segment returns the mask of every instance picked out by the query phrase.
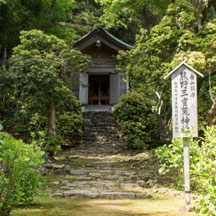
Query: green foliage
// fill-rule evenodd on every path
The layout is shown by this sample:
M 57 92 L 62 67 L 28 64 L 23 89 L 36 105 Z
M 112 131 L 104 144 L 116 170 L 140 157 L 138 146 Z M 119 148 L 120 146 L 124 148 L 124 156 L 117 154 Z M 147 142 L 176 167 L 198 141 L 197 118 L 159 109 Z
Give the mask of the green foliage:
M 54 159 L 53 158 L 54 154 L 59 151 L 61 150 L 62 139 L 61 136 L 57 135 L 56 137 L 51 136 L 53 135 L 48 135 L 46 131 L 37 131 L 36 133 L 32 132 L 31 134 L 32 136 L 33 142 L 38 144 L 41 148 L 42 149 L 47 153 L 46 158 Z
M 53 13 L 51 15 L 52 7 L 52 0 L 30 0 L 26 1 L 18 0 L 1 0 L 0 5 L 0 24 L 1 28 L 0 37 L 0 60 L 3 55 L 4 50 L 6 48 L 7 60 L 9 56 L 13 47 L 19 43 L 19 32 L 22 30 L 28 30 L 36 28 L 44 31 L 48 34 L 54 34 L 58 37 L 63 39 L 69 43 L 73 42 L 77 35 L 74 31 L 74 29 L 69 26 L 64 24 L 65 21 L 67 21 L 69 11 L 74 7 L 75 1 L 73 0 L 66 0 L 56 1 L 53 9 Z
M 82 55 L 80 52 L 67 47 L 65 42 L 52 35 L 49 36 L 38 30 L 33 30 L 31 31 L 22 31 L 20 38 L 21 44 L 14 48 L 14 51 L 10 61 L 11 63 L 11 70 L 14 75 L 15 82 L 18 96 L 19 94 L 26 102 L 30 102 L 36 107 L 40 109 L 47 105 L 48 102 L 52 97 L 56 102 L 62 98 L 63 94 L 69 90 L 70 83 L 67 80 L 72 72 L 78 72 L 86 70 L 91 60 L 87 57 Z
M 113 34 L 117 37 L 128 43 L 134 44 L 135 40 L 135 36 L 139 33 L 139 29 L 142 27 L 150 30 L 154 25 L 158 24 L 160 20 L 168 5 L 169 1 L 165 0 L 165 1 L 133 0 L 109 1 L 111 0 L 97 0 L 101 5 L 103 10 L 103 14 L 101 15 L 99 19 L 103 26 L 107 29 Z
M 121 104 L 115 105 L 115 109 L 113 113 L 117 121 L 117 123 L 120 127 L 124 137 L 125 137 L 128 144 L 134 148 L 142 148 L 140 149 L 154 148 L 160 144 L 160 129 L 157 124 L 155 116 L 152 112 L 152 108 L 153 104 L 151 100 L 141 93 L 135 92 L 128 92 L 127 94 L 121 97 Z
M 207 214 L 211 216 L 216 216 L 216 186 L 209 185 L 207 189 L 207 195 L 200 200 L 199 205 L 196 209 L 195 211 L 198 215 L 200 213 L 204 214 Z
M 3 216 L 7 216 L 15 205 L 22 204 L 27 204 L 32 203 L 33 199 L 33 195 L 37 193 L 38 189 L 43 181 L 40 175 L 37 170 L 43 163 L 43 156 L 44 152 L 37 146 L 25 144 L 22 140 L 17 140 L 7 133 L 3 132 L 0 132 L 0 195 L 0 214 Z M 2 129 L 1 125 L 0 129 Z
M 81 102 L 74 97 L 69 91 L 68 94 L 64 95 L 65 98 L 58 103 L 56 115 L 57 135 L 55 138 L 47 134 L 47 127 L 46 116 L 35 113 L 30 120 L 28 128 L 28 132 L 31 136 L 35 142 L 39 143 L 42 149 L 52 156 L 55 153 L 60 150 L 62 146 L 72 146 L 78 144 L 83 133 L 83 119 L 81 111 Z
M 83 133 L 83 118 L 81 110 L 82 105 L 80 101 L 76 99 L 77 98 L 70 93 L 72 92 L 68 92 L 68 95 L 65 95 L 65 100 L 63 100 L 58 104 L 57 111 L 58 109 L 57 116 L 57 134 L 61 137 L 63 146 L 72 146 L 79 143 L 81 137 Z
M 75 112 L 64 112 L 63 114 L 59 115 L 57 123 L 57 127 L 59 128 L 59 133 L 62 138 L 62 145 L 65 146 L 70 146 L 78 144 L 81 137 L 83 133 L 83 120 L 82 115 L 74 113 Z M 58 131 L 57 132 L 58 134 Z
M 204 131 L 204 137 L 202 140 L 200 148 L 200 153 L 198 156 L 198 162 L 191 165 L 192 170 L 192 174 L 195 176 L 196 180 L 196 184 L 203 188 L 203 189 L 208 188 L 209 185 L 216 185 L 216 175 L 215 177 L 216 169 L 216 126 L 211 126 L 213 127 L 207 127 Z
M 105 23 L 110 27 L 121 25 L 122 26 L 127 27 L 126 22 L 127 24 L 127 20 L 123 18 L 122 14 L 128 14 L 130 20 L 138 18 L 140 16 L 142 16 L 142 12 L 144 11 L 149 13 L 150 12 L 153 14 L 157 14 L 161 13 L 165 11 L 169 2 L 170 1 L 161 1 L 141 0 L 124 0 L 118 1 L 102 0 L 98 0 L 104 7 L 104 13 L 100 19 L 101 21 Z M 148 19 L 148 15 L 145 14 L 145 18 Z M 148 8 L 148 11 L 145 11 L 146 8 Z M 152 16 L 153 20 L 154 19 L 156 18 Z M 144 22 L 145 19 L 141 20 Z
M 193 13 L 192 16 L 189 20 L 188 17 L 182 15 L 182 11 L 187 14 L 191 14 L 192 5 L 189 3 L 182 5 L 182 1 L 177 1 L 177 4 L 170 4 L 167 10 L 167 14 L 163 18 L 159 24 L 155 26 L 149 31 L 142 29 L 136 39 L 135 48 L 127 52 L 121 51 L 118 58 L 120 62 L 120 68 L 125 69 L 130 78 L 132 86 L 136 87 L 138 83 L 143 83 L 143 87 L 145 90 L 153 87 L 154 90 L 160 92 L 165 84 L 162 78 L 166 72 L 169 72 L 171 68 L 170 63 L 173 57 L 177 50 L 179 39 L 183 33 L 183 31 L 179 29 L 179 22 L 176 17 L 180 17 L 182 16 L 185 18 L 179 19 L 183 22 L 185 19 L 188 23 L 189 26 L 194 18 Z
M 72 10 L 67 11 L 68 14 L 67 18 L 67 22 L 64 24 L 70 26 L 70 28 L 74 29 L 74 30 L 79 37 L 83 37 L 84 35 L 88 33 L 94 28 L 99 25 L 99 17 L 101 16 L 102 12 L 102 7 L 98 4 L 100 3 L 95 2 L 95 0 L 87 0 L 89 1 L 83 0 L 76 0 L 76 1 L 71 9 Z
M 71 112 L 71 118 L 72 122 L 69 122 L 69 119 L 64 119 L 65 123 L 72 124 L 66 129 L 71 131 L 70 135 L 74 134 L 77 138 L 81 132 L 82 118 L 80 118 L 81 112 L 81 105 L 71 94 L 71 88 L 70 77 L 73 72 L 81 72 L 86 69 L 90 64 L 90 58 L 73 49 L 68 47 L 64 41 L 59 39 L 53 35 L 49 36 L 38 30 L 33 30 L 31 31 L 22 31 L 20 38 L 21 44 L 14 48 L 13 54 L 10 60 L 10 65 L 11 75 L 14 80 L 14 85 L 16 100 L 20 101 L 21 107 L 20 112 L 22 112 L 26 119 L 25 120 L 24 128 L 33 131 L 24 131 L 30 133 L 45 130 L 45 126 L 48 128 L 50 120 L 48 113 L 50 112 L 50 104 L 53 100 L 54 104 L 53 110 L 54 108 L 58 114 L 57 121 L 61 118 L 61 123 L 58 124 L 59 127 L 63 125 L 63 118 L 64 112 Z M 45 138 L 48 139 L 46 147 L 50 146 L 50 150 L 54 150 L 55 146 L 59 146 L 60 139 L 51 139 L 50 134 Z M 60 137 L 64 133 L 62 130 L 57 128 Z M 44 123 L 44 116 L 47 116 L 47 124 Z M 78 117 L 74 117 L 77 113 Z M 30 128 L 26 127 L 30 124 Z
M 216 126 L 211 127 L 207 127 L 204 131 L 204 137 L 201 141 L 194 140 L 190 137 L 190 165 L 191 183 L 192 187 L 198 190 L 206 190 L 209 185 L 216 185 L 216 176 L 215 178 L 216 168 Z M 173 139 L 172 144 L 160 147 L 155 150 L 155 154 L 159 161 L 161 167 L 159 171 L 162 173 L 167 173 L 173 168 L 178 174 L 177 182 L 179 187 L 182 187 L 183 183 L 183 139 Z
M 158 101 L 155 92 L 159 93 L 161 96 L 160 102 L 161 106 L 160 113 L 161 122 L 164 122 L 164 127 L 168 127 L 169 121 L 171 116 L 168 110 L 170 99 L 170 84 L 163 80 L 164 76 L 171 71 L 184 60 L 188 59 L 187 63 L 199 71 L 204 74 L 205 78 L 198 78 L 198 93 L 200 97 L 201 106 L 205 100 L 205 112 L 201 113 L 199 120 L 206 120 L 206 115 L 211 106 L 212 102 L 209 96 L 209 86 L 208 73 L 214 74 L 212 76 L 211 92 L 216 93 L 213 87 L 215 83 L 214 79 L 216 66 L 215 57 L 215 32 L 216 22 L 215 18 L 208 19 L 208 22 L 203 22 L 201 29 L 197 32 L 196 26 L 197 18 L 194 12 L 194 8 L 192 2 L 188 0 L 176 0 L 168 6 L 165 16 L 161 20 L 159 24 L 152 27 L 150 31 L 146 29 L 141 29 L 139 34 L 136 38 L 136 42 L 133 49 L 126 51 L 120 51 L 118 58 L 120 63 L 119 66 L 122 70 L 125 70 L 130 79 L 131 87 L 136 90 L 141 90 L 156 101 Z M 202 107 L 198 109 L 202 112 Z M 203 121 L 200 125 L 204 125 Z
M 15 110 L 14 109 L 15 104 L 13 92 L 13 82 L 10 75 L 9 71 L 4 67 L 0 67 L 0 113 L 1 113 L 0 117 L 0 121 L 2 121 L 5 119 L 11 119 L 14 115 Z
M 83 133 L 83 117 L 81 111 L 81 102 L 74 97 L 70 92 L 68 95 L 65 95 L 65 99 L 60 101 L 57 107 L 56 117 L 57 131 L 57 139 L 55 144 L 53 144 L 47 134 L 47 129 L 46 116 L 39 115 L 39 113 L 35 113 L 30 120 L 28 124 L 28 133 L 32 135 L 34 139 L 41 143 L 41 146 L 48 150 L 50 142 L 50 150 L 55 150 L 54 146 L 56 146 L 56 151 L 60 150 L 62 146 L 72 146 L 79 143 L 79 141 Z
M 169 172 L 176 171 L 177 175 L 176 182 L 176 184 L 178 188 L 182 188 L 184 181 L 184 168 L 183 147 L 183 139 L 173 139 L 171 144 L 169 145 L 164 145 L 160 147 L 155 150 L 155 155 L 158 159 L 160 164 L 159 174 L 165 174 Z M 190 163 L 192 168 L 198 161 L 198 158 L 201 150 L 197 141 L 193 141 L 192 137 L 191 139 L 190 137 Z M 193 183 L 194 179 L 192 177 L 191 181 L 193 185 Z

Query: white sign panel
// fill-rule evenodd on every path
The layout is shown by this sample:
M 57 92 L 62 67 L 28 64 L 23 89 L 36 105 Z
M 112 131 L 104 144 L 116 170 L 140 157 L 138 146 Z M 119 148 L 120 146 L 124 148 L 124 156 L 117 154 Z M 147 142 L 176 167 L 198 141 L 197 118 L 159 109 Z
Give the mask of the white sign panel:
M 171 77 L 172 81 L 172 108 L 173 130 L 173 137 L 175 138 L 179 138 L 188 137 L 192 135 L 193 137 L 197 137 L 198 135 L 198 120 L 197 115 L 198 117 L 197 108 L 197 77 L 196 73 L 195 73 L 187 67 L 183 65 L 174 73 L 173 73 Z M 188 135 L 184 134 L 184 131 L 188 132 Z

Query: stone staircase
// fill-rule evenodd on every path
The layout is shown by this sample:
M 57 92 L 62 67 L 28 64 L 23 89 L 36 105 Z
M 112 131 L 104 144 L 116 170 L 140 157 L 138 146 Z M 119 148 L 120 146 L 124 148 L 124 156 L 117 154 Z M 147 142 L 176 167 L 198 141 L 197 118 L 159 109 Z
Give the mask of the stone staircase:
M 137 157 L 137 155 L 133 156 L 129 150 L 126 150 L 126 145 L 123 139 L 116 129 L 116 125 L 115 120 L 111 112 L 99 112 L 85 112 L 84 117 L 85 125 L 83 138 L 80 145 L 63 152 L 55 156 L 56 161 L 52 162 L 46 163 L 41 172 L 46 176 L 48 186 L 48 192 L 51 197 L 58 197 L 78 199 L 82 198 L 93 199 L 139 199 L 150 198 L 154 195 L 146 188 L 155 187 L 159 181 L 161 183 L 164 181 L 158 173 L 158 165 L 153 157 L 145 156 L 145 152 Z M 167 180 L 165 180 L 165 184 L 167 184 Z
M 50 191 L 50 197 L 58 197 L 78 199 L 86 198 L 89 199 L 140 199 L 151 198 L 152 196 L 145 188 L 151 187 L 157 183 L 157 171 L 152 169 L 146 170 L 137 166 L 137 162 L 125 158 L 118 155 L 119 156 L 101 157 L 96 158 L 92 157 L 68 156 L 67 160 L 67 164 L 47 164 L 44 171 L 47 177 L 47 181 L 52 187 L 52 191 Z M 152 158 L 148 158 L 143 162 L 146 164 L 145 168 L 152 163 Z M 53 173 L 55 177 L 53 180 Z M 137 161 L 143 160 L 142 158 Z
M 84 150 L 83 153 L 86 154 L 86 153 L 95 155 L 102 154 L 115 154 L 122 150 L 126 149 L 126 145 L 120 133 L 117 131 L 115 119 L 111 112 L 102 111 L 100 112 L 86 112 L 83 114 L 84 118 L 85 127 L 84 128 L 84 133 L 81 142 L 81 144 L 75 148 L 75 152 Z

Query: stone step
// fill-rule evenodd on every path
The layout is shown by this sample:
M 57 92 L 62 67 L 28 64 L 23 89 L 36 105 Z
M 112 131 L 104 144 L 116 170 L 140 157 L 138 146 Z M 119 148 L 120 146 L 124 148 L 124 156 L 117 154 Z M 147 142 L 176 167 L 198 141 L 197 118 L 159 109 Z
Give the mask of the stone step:
M 78 199 L 118 199 L 148 199 L 153 197 L 147 192 L 138 193 L 134 192 L 129 192 L 113 191 L 115 192 L 110 191 L 98 192 L 87 190 L 68 190 L 70 191 L 63 192 L 59 192 L 51 194 L 50 193 L 50 197 L 60 197 Z
M 95 128 L 87 127 L 89 128 L 84 129 L 84 132 L 89 133 L 94 132 L 106 134 L 111 134 L 109 133 L 113 134 L 116 134 L 117 132 L 117 131 L 111 128 L 97 128 L 93 127 Z
M 111 131 L 105 132 L 107 131 L 96 131 L 90 130 L 92 131 L 84 131 L 83 135 L 84 137 L 88 136 L 88 137 L 103 138 L 107 138 L 107 139 L 111 137 L 113 138 L 117 138 L 121 137 L 117 134 L 116 133 L 116 132 Z
M 122 145 L 123 145 L 123 141 L 117 139 L 113 139 L 113 142 L 104 138 L 94 139 L 92 136 L 89 140 L 88 137 L 84 138 L 86 139 L 81 140 L 81 144 L 82 142 L 84 146 L 84 144 L 90 148 L 95 148 L 96 151 L 96 148 L 99 148 L 107 146 L 111 151 L 113 149 L 111 148 L 117 147 L 118 149 L 118 146 L 122 148 L 123 148 Z M 113 143 L 114 142 L 116 143 Z
M 96 127 L 98 127 L 98 125 L 105 127 L 115 126 L 116 125 L 115 120 L 109 121 L 104 120 L 106 119 L 102 119 L 95 121 L 93 121 L 89 119 L 84 119 L 85 126 L 86 125 Z
M 125 145 L 124 142 L 116 128 L 116 124 L 114 116 L 109 112 L 85 112 L 83 115 L 84 119 L 84 123 L 85 123 L 83 136 L 81 140 L 81 143 L 83 147 L 87 149 L 86 153 L 93 155 L 102 154 L 117 154 L 122 148 L 123 150 Z

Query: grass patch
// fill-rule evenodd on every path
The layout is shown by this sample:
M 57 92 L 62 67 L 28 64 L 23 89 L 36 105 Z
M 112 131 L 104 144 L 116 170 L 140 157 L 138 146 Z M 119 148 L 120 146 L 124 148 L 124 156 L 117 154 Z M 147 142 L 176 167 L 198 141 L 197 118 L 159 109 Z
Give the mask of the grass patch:
M 78 200 L 58 198 L 52 198 L 45 196 L 35 197 L 35 202 L 36 204 L 29 207 L 15 209 L 12 213 L 11 216 L 68 216 L 172 216 L 176 215 L 183 216 L 195 216 L 195 213 L 179 213 L 179 207 L 184 204 L 184 199 L 178 197 L 174 197 L 176 198 L 165 196 L 157 197 L 154 199 L 132 200 Z

